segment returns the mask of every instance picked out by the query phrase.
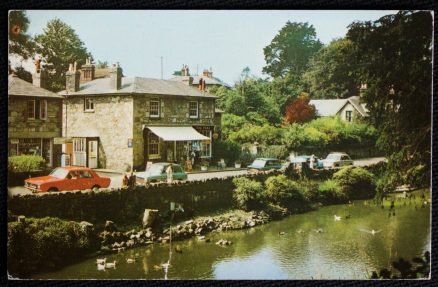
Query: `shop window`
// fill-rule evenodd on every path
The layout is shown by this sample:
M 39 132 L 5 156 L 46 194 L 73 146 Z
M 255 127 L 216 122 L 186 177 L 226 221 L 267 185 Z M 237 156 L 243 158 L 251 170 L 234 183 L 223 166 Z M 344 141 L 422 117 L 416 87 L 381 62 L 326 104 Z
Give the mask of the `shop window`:
M 159 118 L 160 116 L 160 101 L 156 100 L 151 100 L 150 103 L 150 117 L 153 118 Z
M 192 118 L 198 118 L 199 114 L 198 102 L 196 101 L 190 101 L 189 104 L 189 117 Z
M 85 98 L 84 101 L 84 111 L 87 112 L 94 112 L 94 104 L 93 99 L 89 98 Z
M 160 157 L 159 148 L 159 137 L 153 133 L 149 131 L 148 134 L 148 157 L 151 158 L 158 158 Z
M 211 131 L 207 131 L 209 130 L 205 131 L 200 131 L 201 134 L 210 138 L 210 142 L 204 141 L 201 142 L 201 148 L 200 153 L 201 151 L 201 157 L 211 157 Z

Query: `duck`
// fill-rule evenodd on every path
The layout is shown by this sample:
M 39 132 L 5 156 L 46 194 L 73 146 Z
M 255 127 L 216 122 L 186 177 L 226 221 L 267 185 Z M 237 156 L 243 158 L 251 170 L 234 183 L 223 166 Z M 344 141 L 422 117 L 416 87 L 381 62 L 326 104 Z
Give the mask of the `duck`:
M 99 265 L 105 265 L 106 261 L 106 258 L 102 258 L 104 259 L 96 259 L 96 264 Z
M 345 219 L 350 219 L 351 217 L 351 215 L 349 214 L 345 216 Z
M 177 245 L 176 247 L 175 245 L 175 251 L 178 253 L 182 253 L 183 252 L 181 248 Z
M 282 231 L 277 234 L 281 235 L 285 235 L 285 232 Z
M 323 231 L 323 229 L 321 228 L 319 228 L 314 231 L 317 233 L 322 233 Z
M 115 259 L 113 262 L 109 262 L 105 264 L 105 268 L 115 268 L 116 266 L 117 261 Z
M 336 221 L 340 221 L 341 220 L 341 216 L 334 215 L 334 220 Z
M 136 259 L 134 258 L 127 258 L 126 261 L 128 264 L 135 263 L 136 261 Z

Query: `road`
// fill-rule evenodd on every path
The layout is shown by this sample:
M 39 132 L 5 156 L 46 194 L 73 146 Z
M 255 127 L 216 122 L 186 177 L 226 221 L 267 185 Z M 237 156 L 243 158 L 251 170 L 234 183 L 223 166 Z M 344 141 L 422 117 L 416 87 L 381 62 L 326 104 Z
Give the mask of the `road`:
M 247 170 L 228 170 L 224 171 L 218 171 L 202 173 L 196 173 L 188 174 L 188 179 L 189 181 L 209 179 L 210 178 L 223 178 L 229 176 L 244 175 L 248 173 Z M 111 183 L 109 188 L 117 188 L 121 187 L 122 183 L 122 175 L 118 173 L 106 172 L 96 172 L 101 176 L 111 177 Z M 365 166 L 377 163 L 384 160 L 384 157 L 378 157 L 374 158 L 367 158 L 354 161 L 354 166 Z M 13 187 L 8 187 L 8 195 L 11 196 L 17 195 L 32 194 L 32 192 L 21 186 L 17 186 Z

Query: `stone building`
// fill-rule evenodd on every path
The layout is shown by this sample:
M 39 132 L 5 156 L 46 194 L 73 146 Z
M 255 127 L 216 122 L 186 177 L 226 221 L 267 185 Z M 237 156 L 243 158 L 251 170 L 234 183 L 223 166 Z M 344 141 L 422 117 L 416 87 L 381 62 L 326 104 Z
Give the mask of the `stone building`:
M 322 117 L 330 117 L 339 116 L 343 121 L 350 122 L 368 116 L 368 111 L 365 104 L 360 102 L 360 96 L 353 96 L 346 99 L 330 99 L 314 100 L 310 100 L 309 104 L 315 106 L 317 116 Z
M 45 89 L 47 82 L 47 73 L 37 65 L 36 73 L 33 76 L 33 84 L 27 82 L 12 74 L 8 76 L 8 152 L 9 156 L 18 155 L 41 155 L 46 161 L 47 166 L 60 166 L 61 145 L 55 144 L 54 139 L 61 136 L 61 131 L 62 125 L 61 121 L 62 107 L 62 96 Z
M 143 171 L 147 162 L 169 161 L 174 162 L 184 162 L 193 150 L 202 158 L 210 158 L 212 154 L 212 140 L 219 129 L 215 115 L 219 116 L 215 111 L 215 96 L 209 94 L 201 88 L 193 87 L 189 84 L 192 80 L 185 83 L 174 81 L 135 77 L 122 77 L 122 69 L 117 65 L 112 66 L 109 78 L 93 79 L 93 72 L 85 73 L 83 69 L 92 68 L 91 64 L 82 66 L 82 74 L 91 76 L 88 80 L 80 79 L 80 73 L 71 64 L 66 76 L 66 90 L 59 93 L 65 97 L 63 112 L 63 137 L 73 141 L 64 145 L 64 151 L 71 156 L 73 165 L 81 165 L 93 168 L 124 169 L 127 164 Z

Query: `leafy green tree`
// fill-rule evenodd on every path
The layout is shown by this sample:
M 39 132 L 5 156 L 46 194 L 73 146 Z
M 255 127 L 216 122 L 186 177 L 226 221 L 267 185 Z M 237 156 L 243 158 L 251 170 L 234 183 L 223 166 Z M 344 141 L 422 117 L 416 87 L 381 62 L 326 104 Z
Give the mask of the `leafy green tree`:
M 38 35 L 34 38 L 37 44 L 37 52 L 42 55 L 43 58 L 50 68 L 49 71 L 51 75 L 49 84 L 52 91 L 59 91 L 65 88 L 65 74 L 67 71 L 70 63 L 77 62 L 79 68 L 85 61 L 86 58 L 91 56 L 75 31 L 65 23 L 58 19 L 54 19 L 48 22 L 43 34 Z
M 314 27 L 308 23 L 298 23 L 288 21 L 285 25 L 274 38 L 269 45 L 264 48 L 264 53 L 266 64 L 262 71 L 273 77 L 283 77 L 289 73 L 297 75 L 300 75 L 307 69 L 309 60 L 322 46 L 322 43 L 317 39 Z
M 378 144 L 388 155 L 390 172 L 397 175 L 389 178 L 398 179 L 398 183 L 411 181 L 405 175 L 420 170 L 424 170 L 421 182 L 425 185 L 429 185 L 431 148 L 430 143 L 431 130 L 432 50 L 433 18 L 430 11 L 401 11 L 396 14 L 385 16 L 376 21 L 357 22 L 350 25 L 347 38 L 353 42 L 362 82 L 368 84 L 363 99 L 369 109 L 371 122 L 375 125 L 379 133 Z M 410 176 L 414 178 L 418 182 L 418 176 Z
M 356 72 L 357 68 L 356 60 L 353 43 L 347 39 L 338 39 L 332 41 L 329 45 L 320 49 L 310 61 L 309 68 L 303 76 L 303 80 L 307 86 L 312 98 L 323 98 L 328 99 L 333 98 L 347 98 L 358 94 L 358 88 L 360 84 L 359 79 Z
M 29 58 L 32 54 L 35 48 L 34 43 L 31 37 L 26 33 L 28 29 L 29 23 L 30 23 L 25 11 L 19 10 L 14 10 L 9 12 L 9 53 L 18 55 L 25 59 Z

